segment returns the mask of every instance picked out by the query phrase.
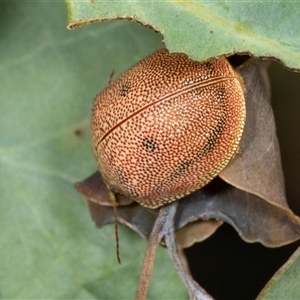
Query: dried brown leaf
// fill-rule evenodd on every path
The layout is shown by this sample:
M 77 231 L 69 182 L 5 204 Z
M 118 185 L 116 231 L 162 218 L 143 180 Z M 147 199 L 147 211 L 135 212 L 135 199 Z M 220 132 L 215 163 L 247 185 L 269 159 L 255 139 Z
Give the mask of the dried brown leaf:
M 287 207 L 287 202 L 285 197 L 284 180 L 279 146 L 277 137 L 274 117 L 272 108 L 270 102 L 270 97 L 268 79 L 266 72 L 265 65 L 261 66 L 256 60 L 240 69 L 240 73 L 243 78 L 246 91 L 245 93 L 246 105 L 246 123 L 239 149 L 240 152 L 219 175 L 224 180 L 230 184 L 240 189 L 256 195 L 269 202 L 275 205 L 279 205 L 283 207 Z
M 118 207 L 117 212 L 117 218 L 119 222 L 127 226 L 138 233 L 144 238 L 148 239 L 149 237 L 158 213 L 158 210 L 153 210 L 146 208 L 135 203 L 127 206 Z M 89 207 L 92 218 L 96 225 L 96 226 L 100 228 L 106 224 L 110 224 L 115 222 L 113 208 L 108 206 L 103 206 L 96 203 L 88 200 Z
M 83 181 L 75 183 L 75 187 L 78 192 L 84 196 L 90 201 L 106 206 L 114 206 L 110 198 L 110 193 L 102 179 L 102 175 L 97 171 L 91 175 Z M 116 205 L 128 205 L 134 202 L 134 201 L 128 198 L 120 195 L 116 199 Z
M 263 200 L 257 196 L 238 189 L 226 183 L 217 177 L 213 182 L 180 202 L 177 211 L 175 223 L 176 228 L 180 228 L 191 222 L 201 219 L 220 219 L 232 225 L 238 232 L 243 239 L 248 242 L 259 242 L 269 247 L 278 247 L 292 242 L 299 239 L 300 235 L 300 226 L 299 218 L 293 214 L 293 212 L 287 208 L 282 208 Z
M 176 244 L 177 244 L 179 248 L 187 248 L 191 246 L 195 243 L 197 242 L 201 242 L 211 236 L 223 223 L 221 220 L 211 220 L 205 221 L 201 220 L 189 223 L 176 231 Z

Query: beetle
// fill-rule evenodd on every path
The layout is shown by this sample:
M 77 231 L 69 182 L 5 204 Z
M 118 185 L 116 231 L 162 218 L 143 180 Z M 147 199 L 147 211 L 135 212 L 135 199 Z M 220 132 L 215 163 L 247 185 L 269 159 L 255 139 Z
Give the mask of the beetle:
M 149 208 L 156 208 L 181 198 L 201 188 L 217 176 L 235 154 L 242 136 L 246 115 L 243 81 L 224 56 L 200 62 L 189 59 L 187 55 L 182 53 L 171 53 L 164 47 L 145 58 L 113 81 L 97 95 L 93 103 L 91 122 L 92 139 L 95 156 L 104 181 L 112 194 L 122 194 Z

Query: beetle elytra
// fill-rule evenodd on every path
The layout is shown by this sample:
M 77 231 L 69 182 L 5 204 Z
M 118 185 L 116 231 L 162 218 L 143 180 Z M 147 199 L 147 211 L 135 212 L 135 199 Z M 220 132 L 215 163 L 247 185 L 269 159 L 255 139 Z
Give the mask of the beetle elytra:
M 128 70 L 99 93 L 94 101 L 91 122 L 93 144 L 100 171 L 106 184 L 111 191 L 130 197 L 144 206 L 154 208 L 179 199 L 204 186 L 216 176 L 226 166 L 237 150 L 243 131 L 246 112 L 242 79 L 229 63 L 225 57 L 216 58 L 205 62 L 192 61 L 186 55 L 178 53 L 170 54 L 167 49 L 160 49 L 149 56 Z

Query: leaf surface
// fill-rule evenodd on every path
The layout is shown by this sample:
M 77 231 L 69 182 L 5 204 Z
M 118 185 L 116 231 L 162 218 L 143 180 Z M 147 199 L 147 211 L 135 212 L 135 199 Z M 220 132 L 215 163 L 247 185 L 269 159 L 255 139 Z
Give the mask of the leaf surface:
M 272 278 L 258 296 L 257 300 L 263 300 L 286 299 L 298 299 L 300 292 L 299 284 L 300 276 L 300 247 L 295 252 L 283 266 L 276 272 Z
M 199 61 L 216 56 L 225 54 L 229 55 L 235 53 L 250 53 L 257 57 L 268 57 L 281 61 L 289 68 L 300 69 L 300 38 L 296 28 L 300 28 L 300 1 L 289 2 L 283 1 L 233 1 L 150 1 L 100 1 L 86 0 L 82 1 L 66 0 L 68 8 L 68 27 L 72 28 L 99 21 L 117 19 L 129 19 L 137 21 L 145 25 L 149 25 L 162 34 L 167 48 L 172 52 L 181 52 L 189 54 L 191 58 Z
M 0 6 L 0 42 L 1 54 L 0 77 L 1 84 L 0 119 L 0 225 L 1 229 L 0 242 L 0 298 L 6 299 L 133 299 L 146 244 L 139 236 L 124 227 L 120 227 L 122 266 L 118 265 L 115 254 L 115 240 L 113 227 L 108 226 L 99 231 L 91 220 L 85 200 L 73 189 L 73 184 L 93 171 L 96 167 L 90 140 L 89 124 L 92 102 L 97 92 L 106 85 L 113 70 L 118 74 L 143 57 L 161 46 L 160 37 L 139 25 L 127 22 L 93 25 L 74 31 L 66 30 L 66 10 L 63 3 L 55 2 L 1 1 Z M 163 298 L 167 289 L 169 298 L 186 299 L 186 293 L 164 249 L 160 248 L 156 262 L 162 268 L 156 268 L 149 294 L 151 298 Z

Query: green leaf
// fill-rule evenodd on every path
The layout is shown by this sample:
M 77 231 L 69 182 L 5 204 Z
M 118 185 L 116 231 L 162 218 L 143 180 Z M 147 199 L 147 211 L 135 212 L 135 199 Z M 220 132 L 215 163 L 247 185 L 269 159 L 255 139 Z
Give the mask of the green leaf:
M 12 1 L 0 3 L 1 20 L 0 113 L 0 226 L 1 230 L 0 241 L 0 298 L 8 299 L 132 299 L 135 293 L 146 242 L 133 232 L 125 228 L 120 228 L 122 266 L 118 265 L 115 254 L 115 240 L 113 226 L 107 226 L 101 230 L 97 230 L 90 217 L 85 200 L 73 189 L 73 183 L 85 177 L 97 168 L 92 152 L 89 131 L 90 110 L 94 96 L 106 85 L 113 70 L 118 74 L 143 57 L 161 46 L 160 37 L 150 30 L 129 22 L 107 22 L 72 31 L 66 29 L 66 10 L 62 2 L 30 2 Z M 164 249 L 160 248 L 158 254 L 153 278 L 149 298 L 160 299 L 164 298 L 183 299 L 188 297 Z
M 259 295 L 257 300 L 264 300 L 287 299 L 298 299 L 300 294 L 300 288 L 299 284 L 300 278 L 300 247 L 295 252 L 285 264 L 278 270 Z
M 300 37 L 297 30 L 300 26 L 300 1 L 292 1 L 236 1 L 146 1 L 142 0 L 136 1 L 127 0 L 119 1 L 84 0 L 86 1 L 66 0 L 68 9 L 69 28 L 73 28 L 97 21 L 125 18 L 135 20 L 145 25 L 149 25 L 162 34 L 167 48 L 172 52 L 181 52 L 189 54 L 192 59 L 202 60 L 219 55 L 237 53 L 250 53 L 258 57 L 273 58 L 283 62 L 288 68 L 300 69 Z

